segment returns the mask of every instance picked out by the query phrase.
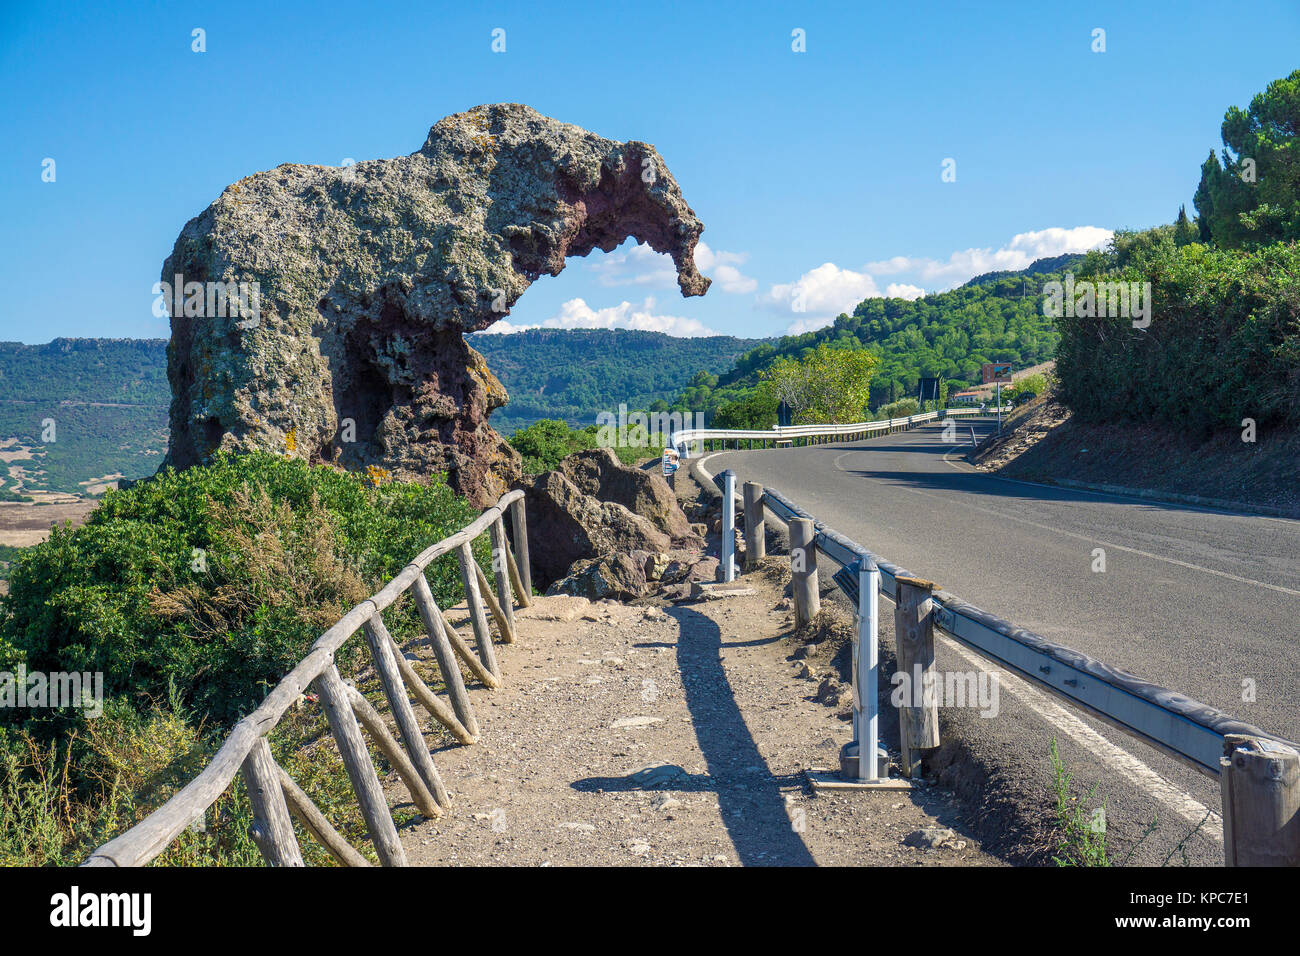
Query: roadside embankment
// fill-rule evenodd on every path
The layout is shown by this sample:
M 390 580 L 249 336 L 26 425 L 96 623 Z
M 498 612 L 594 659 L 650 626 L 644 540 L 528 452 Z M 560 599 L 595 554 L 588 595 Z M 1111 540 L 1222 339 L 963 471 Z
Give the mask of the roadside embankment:
M 1300 435 L 1273 429 L 1252 430 L 1246 427 L 1204 438 L 1162 425 L 1142 423 L 1083 424 L 1073 417 L 1065 406 L 1050 398 L 1037 401 L 1012 417 L 1002 435 L 983 442 L 971 458 L 979 469 L 1004 477 L 1168 500 L 1187 504 L 1257 512 L 1288 517 L 1300 517 L 1300 485 L 1294 479 L 1300 467 Z

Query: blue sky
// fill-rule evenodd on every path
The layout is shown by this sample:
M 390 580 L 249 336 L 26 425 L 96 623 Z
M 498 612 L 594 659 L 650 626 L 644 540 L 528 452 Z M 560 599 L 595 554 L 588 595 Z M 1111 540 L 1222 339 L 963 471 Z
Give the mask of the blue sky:
M 661 258 L 633 245 L 571 261 L 563 274 L 535 282 L 508 318 L 511 325 L 620 325 L 760 337 L 823 324 L 866 295 L 946 289 L 978 273 L 1105 241 L 1108 230 L 1171 221 L 1181 202 L 1190 206 L 1200 164 L 1218 140 L 1223 112 L 1300 66 L 1300 3 L 1258 0 L 1243 6 L 1196 2 L 1050 4 L 1026 2 L 842 4 L 510 3 L 7 3 L 0 12 L 0 275 L 7 291 L 0 339 L 40 343 L 56 336 L 167 336 L 166 320 L 152 316 L 152 286 L 179 230 L 233 180 L 287 162 L 338 164 L 413 152 L 439 118 L 485 102 L 518 101 L 611 138 L 654 142 L 706 227 L 702 264 L 716 282 L 706 297 L 682 300 Z M 506 52 L 492 53 L 492 30 L 506 30 Z M 194 28 L 206 30 L 206 53 L 191 51 Z M 1105 29 L 1106 52 L 1092 52 L 1095 28 Z M 794 29 L 804 30 L 806 53 L 791 50 Z M 942 181 L 943 161 L 955 159 L 955 182 Z M 42 182 L 44 160 L 55 160 L 55 181 Z

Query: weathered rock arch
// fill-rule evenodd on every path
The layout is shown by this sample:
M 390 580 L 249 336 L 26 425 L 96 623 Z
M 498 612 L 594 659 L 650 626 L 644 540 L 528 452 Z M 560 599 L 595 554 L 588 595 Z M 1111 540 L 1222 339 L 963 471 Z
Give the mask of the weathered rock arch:
M 496 104 L 447 117 L 433 126 L 422 149 L 407 156 L 335 168 L 289 164 L 239 180 L 183 229 L 162 269 L 162 281 L 185 289 L 172 308 L 169 377 L 173 393 L 167 463 L 184 468 L 219 450 L 270 450 L 354 468 L 370 466 L 411 478 L 445 471 L 453 487 L 481 505 L 495 498 L 519 472 L 519 456 L 487 425 L 488 413 L 506 402 L 506 392 L 462 335 L 501 320 L 535 278 L 560 273 L 567 257 L 612 250 L 629 236 L 673 257 L 683 295 L 702 295 L 710 283 L 696 269 L 692 254 L 703 229 L 653 145 L 634 141 L 618 143 L 544 116 L 521 104 Z M 211 283 L 257 283 L 257 315 L 212 306 Z

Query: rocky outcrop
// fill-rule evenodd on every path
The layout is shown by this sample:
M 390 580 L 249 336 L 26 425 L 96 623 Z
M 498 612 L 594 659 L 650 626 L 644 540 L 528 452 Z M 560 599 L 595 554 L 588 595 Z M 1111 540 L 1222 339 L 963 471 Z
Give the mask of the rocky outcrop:
M 603 500 L 616 502 L 650 521 L 663 532 L 678 541 L 693 536 L 689 521 L 679 505 L 671 488 L 660 474 L 624 465 L 611 448 L 598 448 L 572 454 L 561 461 L 557 468 L 583 492 Z
M 627 554 L 636 551 L 655 553 L 668 552 L 672 540 L 647 519 L 614 502 L 601 501 L 581 491 L 560 471 L 551 471 L 538 476 L 526 490 L 526 500 L 530 563 L 534 580 L 542 587 L 568 574 L 574 563 L 612 553 Z
M 629 236 L 673 257 L 683 295 L 702 295 L 710 283 L 697 271 L 692 254 L 703 229 L 654 147 L 642 142 L 615 143 L 517 104 L 497 104 L 446 117 L 434 126 L 421 150 L 406 156 L 336 168 L 291 164 L 241 179 L 185 226 L 162 270 L 162 289 L 172 317 L 169 370 L 172 393 L 168 463 L 183 468 L 218 450 L 266 450 L 414 478 L 445 470 L 453 487 L 482 506 L 498 496 L 519 473 L 519 457 L 487 424 L 488 414 L 506 400 L 505 391 L 461 335 L 501 320 L 534 279 L 562 271 L 567 256 L 612 250 Z M 224 293 L 241 282 L 256 290 L 255 304 L 243 312 L 229 308 Z
M 592 575 L 630 586 L 604 587 L 598 598 L 616 590 L 625 595 L 646 589 L 650 582 L 684 580 L 690 572 L 682 570 L 683 559 L 694 565 L 706 543 L 693 531 L 672 490 L 660 475 L 623 464 L 611 449 L 601 448 L 570 454 L 552 471 L 536 477 L 526 489 L 531 564 L 534 574 L 543 584 L 582 574 L 582 580 L 565 583 L 561 592 L 592 597 Z M 611 556 L 631 558 L 626 566 Z M 603 558 L 612 558 L 603 564 L 591 564 Z
M 634 554 L 609 553 L 598 557 L 584 560 L 575 564 L 568 575 L 553 584 L 546 594 L 565 594 L 587 598 L 592 601 L 605 600 L 632 600 L 644 594 L 649 585 L 644 573 L 644 566 Z

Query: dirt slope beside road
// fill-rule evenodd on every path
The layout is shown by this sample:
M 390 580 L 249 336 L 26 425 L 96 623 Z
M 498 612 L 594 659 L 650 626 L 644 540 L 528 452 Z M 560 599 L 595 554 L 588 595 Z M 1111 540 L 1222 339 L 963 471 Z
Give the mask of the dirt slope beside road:
M 850 733 L 840 699 L 831 707 L 817 701 L 818 680 L 798 677 L 804 662 L 792 660 L 791 619 L 777 584 L 758 573 L 743 580 L 758 592 L 751 596 L 650 608 L 546 597 L 518 613 L 521 642 L 498 650 L 506 680 L 500 690 L 471 689 L 483 737 L 475 746 L 443 748 L 433 755 L 456 804 L 444 818 L 407 827 L 401 835 L 412 865 L 996 865 L 963 830 L 960 811 L 944 791 L 813 794 L 802 771 L 811 766 L 832 766 Z M 954 829 L 946 844 L 931 849 L 906 846 L 903 840 L 926 826 Z M 401 783 L 389 774 L 394 802 L 407 800 Z
M 1084 425 L 1073 418 L 1068 408 L 1051 398 L 1036 402 L 1015 416 L 1004 435 L 981 444 L 973 461 L 982 470 L 1006 477 L 1049 483 L 1081 482 L 1091 486 L 1116 486 L 1171 496 L 1193 496 L 1203 505 L 1269 510 L 1300 517 L 1300 486 L 1294 479 L 1300 464 L 1300 435 L 1267 429 L 1258 430 L 1251 441 L 1243 441 L 1244 430 L 1232 430 L 1203 438 L 1169 426 L 1139 422 Z

